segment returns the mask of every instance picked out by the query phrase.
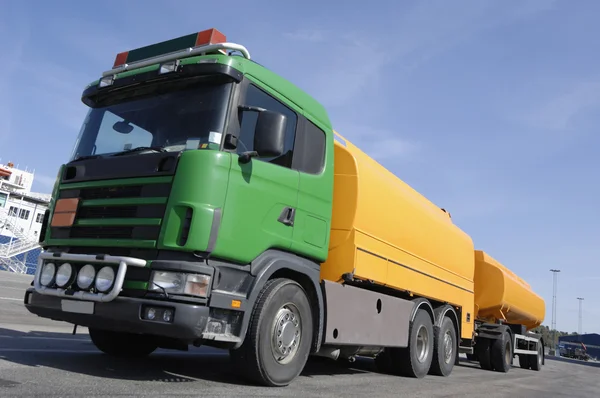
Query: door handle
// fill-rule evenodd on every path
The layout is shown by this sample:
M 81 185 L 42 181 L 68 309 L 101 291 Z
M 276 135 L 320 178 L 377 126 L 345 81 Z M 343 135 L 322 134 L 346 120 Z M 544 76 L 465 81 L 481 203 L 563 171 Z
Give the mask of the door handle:
M 278 219 L 278 221 L 287 226 L 292 226 L 294 225 L 295 213 L 296 209 L 286 206 L 282 211 Z

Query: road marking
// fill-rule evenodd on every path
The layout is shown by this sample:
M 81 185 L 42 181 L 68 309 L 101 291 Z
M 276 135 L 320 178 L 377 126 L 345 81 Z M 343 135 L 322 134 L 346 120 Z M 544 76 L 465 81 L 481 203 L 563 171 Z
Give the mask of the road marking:
M 86 354 L 95 353 L 97 354 L 102 353 L 98 350 L 80 350 L 58 349 L 47 349 L 25 348 L 0 348 L 0 352 L 25 352 L 48 353 L 79 353 Z
M 5 286 L 0 286 L 0 289 L 9 289 L 21 291 L 24 293 L 26 290 L 26 288 L 17 288 Z
M 23 299 L 21 298 L 12 298 L 4 297 L 0 297 L 0 300 L 6 300 L 17 301 L 21 301 L 22 303 Z
M 0 335 L 0 338 L 17 338 L 21 339 L 42 340 L 47 340 L 68 341 L 86 341 L 84 342 L 91 341 L 89 337 L 82 336 L 82 338 L 78 338 L 56 337 L 34 336 L 16 336 Z
M 0 352 L 25 352 L 48 353 L 66 353 L 101 354 L 101 351 L 97 350 L 86 350 L 64 349 L 49 349 L 27 348 L 0 348 Z M 226 352 L 222 353 L 218 353 L 190 352 L 173 350 L 169 351 L 159 351 L 151 355 L 153 356 L 162 355 L 190 356 L 192 355 L 199 356 L 208 356 L 212 357 L 227 356 L 230 354 Z

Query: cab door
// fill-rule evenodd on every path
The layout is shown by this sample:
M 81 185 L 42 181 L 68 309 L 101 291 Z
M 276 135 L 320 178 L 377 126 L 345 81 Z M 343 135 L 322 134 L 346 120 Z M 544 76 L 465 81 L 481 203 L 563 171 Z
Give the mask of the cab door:
M 299 172 L 292 169 L 292 155 L 297 121 L 298 117 L 294 111 L 265 91 L 251 83 L 247 87 L 245 98 L 240 102 L 244 105 L 283 113 L 287 117 L 284 153 L 276 158 L 254 158 L 246 164 L 238 162 L 238 155 L 232 154 L 227 193 L 219 235 L 218 242 L 213 255 L 239 262 L 248 263 L 266 250 L 272 248 L 286 250 L 291 248 L 294 231 L 295 212 L 298 204 Z M 237 154 L 253 150 L 254 132 L 257 119 L 257 112 L 242 112 L 240 131 L 237 146 Z

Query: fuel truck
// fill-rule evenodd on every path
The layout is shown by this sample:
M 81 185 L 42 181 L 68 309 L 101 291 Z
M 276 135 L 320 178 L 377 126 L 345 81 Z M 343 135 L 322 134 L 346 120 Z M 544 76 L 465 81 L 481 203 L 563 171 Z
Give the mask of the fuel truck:
M 522 368 L 539 371 L 544 363 L 543 336 L 530 332 L 544 320 L 545 303 L 528 284 L 488 254 L 475 248 L 472 237 L 455 225 L 449 215 L 334 130 L 325 107 L 294 84 L 255 61 L 245 46 L 229 42 L 217 29 L 210 29 L 117 54 L 113 67 L 85 88 L 80 99 L 89 108 L 70 158 L 60 167 L 39 240 L 43 249 L 31 287 L 23 296 L 27 310 L 41 317 L 87 327 L 93 344 L 102 352 L 117 357 L 144 357 L 158 348 L 180 350 L 203 345 L 229 350 L 232 364 L 248 382 L 271 386 L 286 386 L 299 376 L 311 354 L 345 361 L 361 356 L 374 358 L 380 372 L 418 378 L 428 375 L 449 376 L 462 353 L 488 371 L 508 372 L 516 356 Z

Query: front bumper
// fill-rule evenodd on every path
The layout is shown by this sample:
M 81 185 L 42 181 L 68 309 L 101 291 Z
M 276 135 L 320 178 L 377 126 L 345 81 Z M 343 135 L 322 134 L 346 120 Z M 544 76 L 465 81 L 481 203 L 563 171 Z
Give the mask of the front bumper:
M 145 334 L 182 340 L 189 343 L 201 340 L 218 344 L 239 344 L 242 340 L 240 336 L 240 330 L 247 304 L 245 298 L 236 292 L 209 290 L 207 298 L 188 301 L 174 294 L 169 295 L 169 299 L 153 297 L 136 298 L 120 296 L 128 267 L 145 267 L 147 261 L 138 258 L 103 255 L 88 255 L 84 254 L 43 252 L 39 257 L 39 261 L 32 288 L 28 289 L 25 295 L 24 303 L 29 312 L 42 317 L 88 327 L 115 331 Z M 86 291 L 79 291 L 41 286 L 40 279 L 42 267 L 45 260 L 56 261 L 74 261 L 99 265 L 118 264 L 118 270 L 111 290 L 105 293 Z M 144 310 L 147 306 L 159 310 L 170 309 L 173 315 L 169 321 L 146 318 Z M 156 269 L 181 270 L 185 269 L 185 264 L 172 263 L 168 267 L 164 264 Z M 214 268 L 205 266 L 201 270 L 197 266 L 190 270 L 214 276 Z M 240 275 L 227 272 L 222 280 Z
M 123 297 L 118 297 L 109 302 L 90 302 L 90 306 L 86 307 L 85 313 L 71 312 L 65 308 L 74 308 L 63 303 L 75 301 L 67 298 L 46 295 L 38 293 L 32 287 L 25 292 L 24 304 L 31 313 L 43 317 L 89 327 L 122 332 L 127 332 L 174 338 L 190 342 L 203 338 L 210 315 L 210 310 L 208 306 L 174 302 Z M 168 323 L 161 320 L 147 320 L 142 318 L 142 310 L 144 306 L 173 309 L 173 320 Z

